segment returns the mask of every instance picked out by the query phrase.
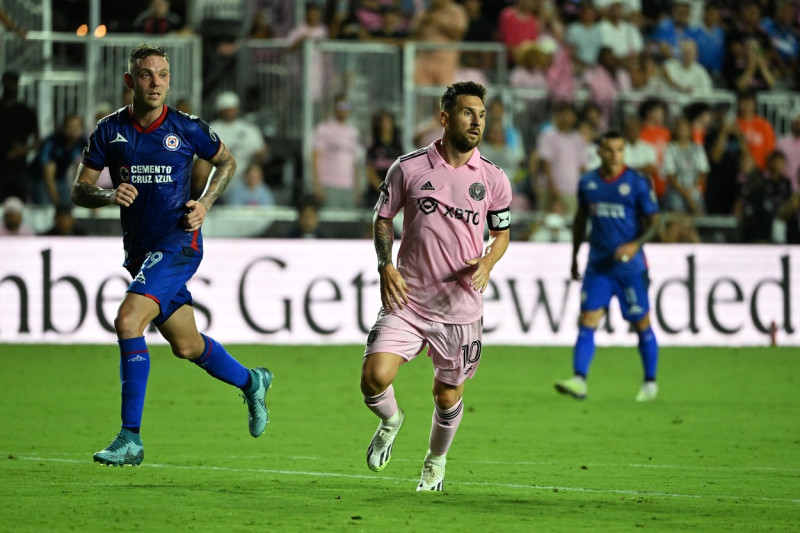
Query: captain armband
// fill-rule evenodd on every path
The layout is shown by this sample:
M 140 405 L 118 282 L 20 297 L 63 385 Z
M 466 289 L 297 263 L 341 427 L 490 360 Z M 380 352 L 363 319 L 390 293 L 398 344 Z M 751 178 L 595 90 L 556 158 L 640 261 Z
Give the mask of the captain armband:
M 488 226 L 491 231 L 500 231 L 509 229 L 510 225 L 510 208 L 506 208 L 498 211 L 489 211 L 487 215 Z

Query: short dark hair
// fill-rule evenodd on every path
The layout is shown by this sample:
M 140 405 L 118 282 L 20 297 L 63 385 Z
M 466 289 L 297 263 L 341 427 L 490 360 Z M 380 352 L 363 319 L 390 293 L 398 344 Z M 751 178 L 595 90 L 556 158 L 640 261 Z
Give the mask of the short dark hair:
M 2 77 L 2 81 L 5 82 L 18 82 L 20 78 L 20 76 L 18 72 L 14 71 L 7 71 L 3 73 Z
M 640 119 L 645 119 L 649 115 L 651 111 L 659 107 L 666 111 L 666 107 L 663 101 L 657 98 L 649 98 L 642 102 L 639 107 L 638 111 Z
M 133 74 L 136 66 L 137 61 L 139 61 L 153 55 L 163 57 L 169 64 L 169 59 L 165 50 L 161 47 L 142 43 L 132 49 L 129 57 L 128 66 L 128 73 Z
M 602 146 L 603 142 L 607 140 L 624 139 L 623 135 L 620 131 L 611 129 L 613 130 L 608 130 L 600 135 L 597 140 L 597 144 Z
M 448 112 L 452 111 L 455 107 L 458 97 L 463 95 L 479 97 L 483 103 L 485 99 L 486 93 L 486 88 L 482 85 L 478 83 L 470 81 L 454 83 L 448 87 L 442 96 L 440 102 L 440 110 Z

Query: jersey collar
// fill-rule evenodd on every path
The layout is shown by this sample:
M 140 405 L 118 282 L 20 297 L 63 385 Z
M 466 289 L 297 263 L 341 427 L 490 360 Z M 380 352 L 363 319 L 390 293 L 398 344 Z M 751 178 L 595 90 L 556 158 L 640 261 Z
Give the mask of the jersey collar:
M 627 170 L 627 166 L 623 165 L 623 166 L 619 173 L 614 176 L 609 178 L 604 175 L 602 171 L 602 166 L 598 171 L 599 174 L 602 180 L 607 183 L 612 183 L 618 180 Z
M 134 128 L 138 131 L 142 133 L 150 133 L 154 131 L 160 127 L 166 118 L 168 109 L 165 103 L 162 108 L 162 112 L 160 116 L 151 124 L 146 128 L 143 127 L 134 120 L 132 114 L 131 105 L 127 106 L 128 115 Z
M 438 139 L 430 144 L 427 151 L 429 160 L 433 168 L 441 166 L 448 165 L 439 152 L 437 147 L 441 145 L 443 139 Z M 477 169 L 480 165 L 481 154 L 476 146 L 470 158 L 467 162 L 466 165 L 473 169 Z

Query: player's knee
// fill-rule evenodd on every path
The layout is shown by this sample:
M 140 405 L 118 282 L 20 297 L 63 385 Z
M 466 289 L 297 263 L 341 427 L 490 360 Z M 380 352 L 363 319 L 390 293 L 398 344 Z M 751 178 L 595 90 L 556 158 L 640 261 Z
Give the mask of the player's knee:
M 603 310 L 597 310 L 595 311 L 582 311 L 580 315 L 579 321 L 579 325 L 590 328 L 595 329 L 599 326 L 600 321 L 603 316 Z
M 183 339 L 170 341 L 172 352 L 177 358 L 192 360 L 196 359 L 202 355 L 205 346 L 201 336 L 199 334 L 196 339 Z
M 449 388 L 445 389 L 434 390 L 434 401 L 439 408 L 445 410 L 454 406 L 461 398 L 461 392 L 457 389 L 452 389 Z
M 120 309 L 114 321 L 115 330 L 119 339 L 121 339 L 138 337 L 143 335 L 145 326 L 142 322 L 141 318 L 134 313 L 128 312 L 124 309 Z
M 643 331 L 647 330 L 650 326 L 650 321 L 649 314 L 648 314 L 634 324 L 635 327 L 637 331 Z
M 362 371 L 361 382 L 361 387 L 362 393 L 366 396 L 374 396 L 384 391 L 391 385 L 392 379 L 390 372 L 387 372 L 377 367 L 369 365 L 365 365 Z

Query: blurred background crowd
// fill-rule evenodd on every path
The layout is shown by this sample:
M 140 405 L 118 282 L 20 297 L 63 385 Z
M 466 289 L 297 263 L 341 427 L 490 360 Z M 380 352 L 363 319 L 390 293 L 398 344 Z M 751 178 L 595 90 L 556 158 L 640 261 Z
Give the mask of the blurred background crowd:
M 9 0 L 0 9 L 3 69 L 0 109 L 0 193 L 3 215 L 0 235 L 48 234 L 53 235 L 110 234 L 119 230 L 104 216 L 70 208 L 69 190 L 92 123 L 128 102 L 121 78 L 130 44 L 145 41 L 163 45 L 170 54 L 174 80 L 168 104 L 206 119 L 229 147 L 240 165 L 209 232 L 221 236 L 366 237 L 378 187 L 392 162 L 401 154 L 427 144 L 440 136 L 437 102 L 446 84 L 471 79 L 489 87 L 488 114 L 480 153 L 505 170 L 515 189 L 513 239 L 568 242 L 579 175 L 600 165 L 593 140 L 609 127 L 621 130 L 626 138 L 626 164 L 651 179 L 666 216 L 661 242 L 800 242 L 800 68 L 798 64 L 800 0 L 365 0 L 221 0 L 126 2 L 67 0 L 48 3 L 46 16 L 29 11 L 29 2 Z M 58 100 L 60 82 L 82 88 L 89 76 L 91 89 Z M 200 194 L 208 171 L 200 162 L 196 169 L 195 194 Z M 105 46 L 86 44 L 87 33 Z M 43 108 L 42 94 L 56 103 Z

